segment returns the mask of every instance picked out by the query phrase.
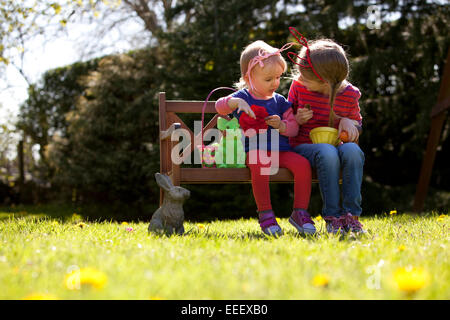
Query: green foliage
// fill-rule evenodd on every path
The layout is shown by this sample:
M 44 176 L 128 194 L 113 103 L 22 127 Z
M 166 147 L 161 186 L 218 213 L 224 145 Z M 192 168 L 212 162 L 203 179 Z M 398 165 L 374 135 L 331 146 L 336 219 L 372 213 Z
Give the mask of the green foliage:
M 73 111 L 80 96 L 85 95 L 84 91 L 87 87 L 79 81 L 80 79 L 96 68 L 99 59 L 95 59 L 86 62 L 73 64 L 67 67 L 59 68 L 47 71 L 40 82 L 29 87 L 28 92 L 29 98 L 21 105 L 17 129 L 22 130 L 25 135 L 30 137 L 34 144 L 39 145 L 39 154 L 40 158 L 39 171 L 39 178 L 47 181 L 52 179 L 54 174 L 55 169 L 47 155 L 48 147 L 51 141 L 58 140 L 68 139 L 67 127 L 68 125 L 66 118 L 69 112 Z
M 79 192 L 80 199 L 89 202 L 94 200 L 101 203 L 117 203 L 140 204 L 148 196 L 154 172 L 158 166 L 154 159 L 159 157 L 158 148 L 153 145 L 158 135 L 157 124 L 158 109 L 152 106 L 159 83 L 155 80 L 162 76 L 155 71 L 156 63 L 144 58 L 150 53 L 146 51 L 134 54 L 105 57 L 99 63 L 98 69 L 82 80 L 86 87 L 86 96 L 79 99 L 75 110 L 68 114 L 68 140 L 64 143 L 56 143 L 55 148 L 61 173 L 57 177 L 60 183 L 76 187 Z

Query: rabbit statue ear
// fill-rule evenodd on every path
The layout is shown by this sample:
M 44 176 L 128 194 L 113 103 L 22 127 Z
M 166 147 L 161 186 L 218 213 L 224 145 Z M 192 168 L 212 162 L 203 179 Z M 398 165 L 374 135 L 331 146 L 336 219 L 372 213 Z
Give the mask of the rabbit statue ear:
M 159 186 L 165 190 L 168 191 L 173 187 L 173 185 L 169 177 L 163 174 L 157 173 L 156 172 L 155 177 L 156 181 Z

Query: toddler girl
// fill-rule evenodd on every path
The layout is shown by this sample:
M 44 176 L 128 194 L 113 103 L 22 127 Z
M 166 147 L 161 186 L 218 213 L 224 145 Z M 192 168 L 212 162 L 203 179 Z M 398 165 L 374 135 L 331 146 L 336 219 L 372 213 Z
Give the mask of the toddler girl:
M 289 220 L 297 229 L 301 233 L 313 234 L 316 230 L 310 216 L 306 210 L 309 204 L 311 188 L 311 170 L 308 161 L 301 156 L 291 151 L 288 138 L 298 135 L 298 125 L 293 115 L 292 104 L 282 96 L 275 92 L 279 86 L 281 75 L 286 71 L 287 65 L 280 52 L 288 48 L 276 49 L 262 41 L 256 41 L 247 46 L 242 53 L 240 58 L 241 76 L 240 82 L 236 84 L 238 91 L 226 97 L 220 98 L 216 103 L 216 109 L 218 113 L 224 115 L 232 113 L 239 121 L 244 113 L 257 121 L 257 115 L 264 114 L 264 119 L 259 119 L 267 128 L 267 132 L 259 131 L 257 143 L 249 143 L 249 137 L 252 136 L 251 130 L 244 131 L 245 141 L 246 163 L 251 172 L 252 188 L 259 215 L 260 227 L 265 234 L 272 235 L 281 235 L 282 231 L 276 220 L 271 204 L 269 182 L 269 174 L 262 174 L 275 166 L 273 159 L 278 159 L 278 166 L 287 168 L 294 174 L 294 201 L 293 210 Z M 276 137 L 277 141 L 270 141 L 270 137 Z M 277 130 L 274 135 L 272 130 Z
M 357 143 L 361 131 L 362 119 L 358 102 L 361 95 L 359 89 L 346 81 L 349 74 L 349 63 L 343 48 L 331 40 L 317 40 L 308 44 L 305 38 L 300 34 L 303 47 L 300 52 L 296 63 L 298 72 L 291 86 L 289 93 L 289 101 L 293 103 L 295 117 L 299 125 L 298 135 L 290 139 L 290 143 L 294 151 L 308 159 L 312 167 L 316 168 L 323 202 L 322 215 L 327 224 L 327 231 L 332 233 L 341 232 L 365 232 L 362 225 L 358 219 L 362 211 L 361 206 L 361 188 L 364 159 L 364 154 Z M 332 104 L 334 112 L 334 121 L 331 125 L 338 128 L 339 132 L 346 131 L 350 142 L 341 144 L 336 147 L 329 144 L 312 144 L 309 134 L 314 127 L 328 126 L 330 109 Z M 342 208 L 340 204 L 340 197 L 339 178 L 342 169 Z

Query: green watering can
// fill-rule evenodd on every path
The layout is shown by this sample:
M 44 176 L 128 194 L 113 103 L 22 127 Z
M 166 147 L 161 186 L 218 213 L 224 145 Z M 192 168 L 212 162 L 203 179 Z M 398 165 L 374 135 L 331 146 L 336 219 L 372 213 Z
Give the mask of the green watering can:
M 245 168 L 246 166 L 245 162 L 246 158 L 246 154 L 242 142 L 242 135 L 239 124 L 238 120 L 235 118 L 229 121 L 223 118 L 219 117 L 217 123 L 217 128 L 222 131 L 225 131 L 225 135 L 220 139 L 219 144 L 215 153 L 215 163 L 218 168 Z

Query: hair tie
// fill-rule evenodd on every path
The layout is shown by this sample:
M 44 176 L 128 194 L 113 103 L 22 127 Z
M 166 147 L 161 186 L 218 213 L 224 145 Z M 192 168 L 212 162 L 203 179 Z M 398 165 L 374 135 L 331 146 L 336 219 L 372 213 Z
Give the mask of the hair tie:
M 313 72 L 322 82 L 326 83 L 326 81 L 318 74 L 314 68 L 310 58 L 310 50 L 308 44 L 307 39 L 293 27 L 289 27 L 290 32 L 294 37 L 296 39 L 298 43 L 306 48 L 306 59 L 304 58 L 299 57 L 296 53 L 292 52 L 288 52 L 288 56 L 291 61 L 295 64 L 300 66 L 304 68 L 311 68 Z M 290 56 L 294 56 L 301 61 L 298 63 Z M 301 63 L 302 61 L 308 64 L 305 64 L 307 65 Z M 297 33 L 300 37 L 300 40 L 297 35 Z

